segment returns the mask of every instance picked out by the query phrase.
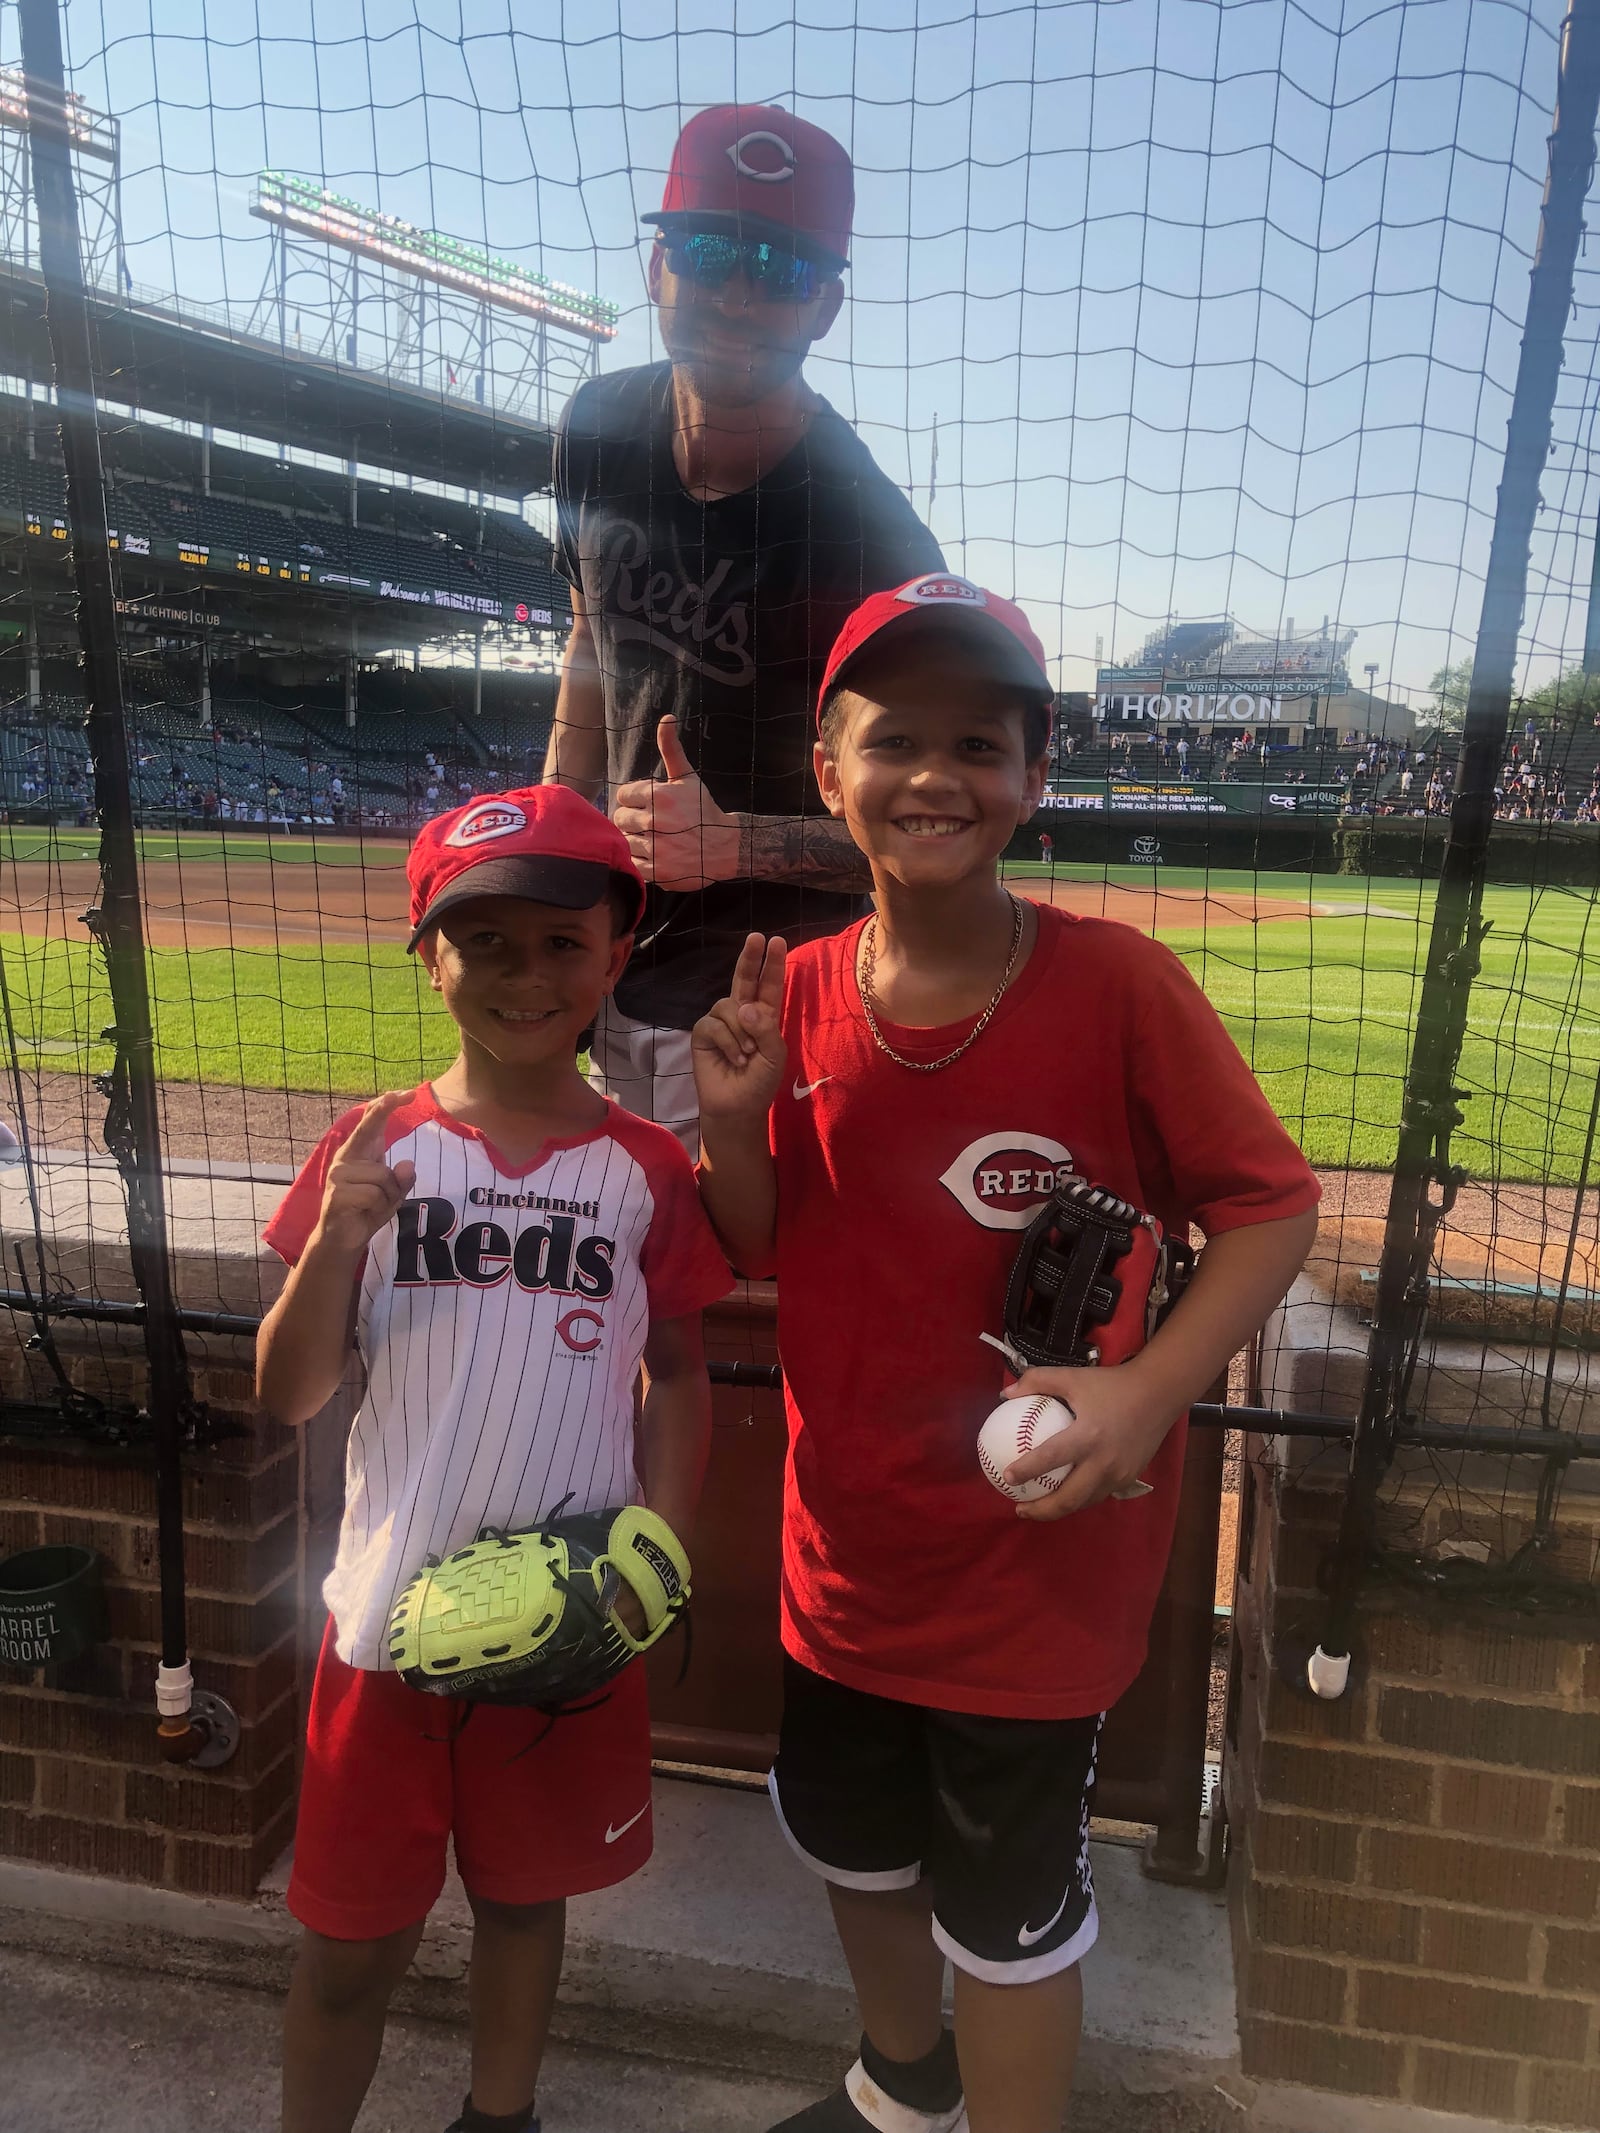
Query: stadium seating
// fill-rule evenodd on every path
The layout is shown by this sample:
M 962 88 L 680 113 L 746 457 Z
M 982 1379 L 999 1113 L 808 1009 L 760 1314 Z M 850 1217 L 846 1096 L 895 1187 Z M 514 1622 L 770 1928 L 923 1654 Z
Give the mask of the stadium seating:
M 344 726 L 342 699 L 333 688 L 251 694 L 225 688 L 213 690 L 211 727 L 202 726 L 198 700 L 131 696 L 128 707 L 130 776 L 136 812 L 147 822 L 211 823 L 228 820 L 406 825 L 472 794 L 536 778 L 548 736 L 548 712 L 524 708 L 497 719 L 490 704 L 475 733 L 466 714 L 448 700 L 463 678 L 447 672 L 420 676 L 366 676 L 384 708 L 362 703 L 356 729 Z M 88 816 L 91 789 L 83 703 L 68 692 L 51 690 L 36 708 L 20 702 L 0 707 L 0 805 L 11 815 L 72 822 Z M 415 708 L 395 700 L 398 692 L 411 696 Z
M 552 567 L 550 546 L 535 529 L 503 513 L 485 512 L 483 551 L 427 522 L 426 498 L 388 491 L 391 515 L 412 530 L 401 532 L 397 525 L 353 527 L 334 516 L 217 494 L 203 495 L 112 470 L 108 477 L 107 517 L 118 534 L 194 543 L 225 554 L 336 571 L 375 585 L 387 579 L 468 599 L 527 602 L 558 614 L 566 612 L 568 595 Z M 65 512 L 64 475 L 57 463 L 0 451 L 0 518 L 21 527 L 31 513 L 47 531 Z

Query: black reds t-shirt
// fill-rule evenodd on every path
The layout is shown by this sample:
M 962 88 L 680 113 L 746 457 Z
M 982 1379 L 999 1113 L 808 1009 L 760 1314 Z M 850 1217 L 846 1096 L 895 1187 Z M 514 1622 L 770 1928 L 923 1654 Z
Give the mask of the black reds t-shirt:
M 709 503 L 690 498 L 677 475 L 671 449 L 671 367 L 665 363 L 590 380 L 575 393 L 562 418 L 556 444 L 557 564 L 584 597 L 605 688 L 609 785 L 662 775 L 655 731 L 661 715 L 674 713 L 686 751 L 719 807 L 731 812 L 781 816 L 825 814 L 812 772 L 815 701 L 828 651 L 843 622 L 865 596 L 944 566 L 938 544 L 847 423 L 823 403 L 800 443 L 750 489 Z M 858 913 L 856 899 L 801 884 L 741 879 L 687 894 L 652 890 L 637 948 L 615 996 L 622 1013 L 657 1026 L 687 1028 L 725 991 L 743 937 L 752 929 L 796 940 L 834 931 Z

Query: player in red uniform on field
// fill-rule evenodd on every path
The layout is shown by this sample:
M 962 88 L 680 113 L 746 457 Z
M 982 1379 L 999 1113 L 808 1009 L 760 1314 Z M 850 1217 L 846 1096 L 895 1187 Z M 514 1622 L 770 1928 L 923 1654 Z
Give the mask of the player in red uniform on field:
M 349 2133 L 376 2065 L 388 2002 L 443 1885 L 449 1840 L 473 1908 L 471 2092 L 452 2133 L 535 2133 L 534 2092 L 561 1965 L 566 1897 L 622 1881 L 651 1853 L 649 1722 L 640 1665 L 563 1715 L 436 1697 L 406 1684 L 389 1661 L 390 1610 L 414 1573 L 493 1528 L 526 1530 L 565 1504 L 574 1513 L 643 1501 L 687 1541 L 709 1441 L 710 1409 L 699 1314 L 731 1285 L 677 1140 L 595 1094 L 577 1071 L 578 1042 L 626 962 L 644 891 L 622 834 L 573 792 L 547 786 L 475 801 L 424 826 L 410 857 L 412 943 L 460 1033 L 460 1056 L 434 1082 L 348 1112 L 310 1157 L 264 1234 L 293 1269 L 259 1336 L 258 1387 L 263 1406 L 284 1423 L 308 1421 L 336 1391 L 355 1345 L 367 1380 L 347 1451 L 345 1507 L 335 1565 L 324 1589 L 331 1616 L 312 1696 L 289 1907 L 307 1929 L 285 2014 L 284 2133 Z M 641 1359 L 650 1382 L 635 1431 L 634 1391 Z
M 752 935 L 727 998 L 696 1027 L 704 1199 L 735 1266 L 777 1276 L 791 1439 L 782 1547 L 787 1702 L 771 1791 L 790 1843 L 826 1881 L 861 2006 L 864 2042 L 842 2090 L 786 2123 L 796 2133 L 1056 2133 L 1067 2098 L 1082 2006 L 1077 1964 L 1097 1935 L 1086 1831 L 1100 1718 L 1138 1673 L 1176 1516 L 1186 1411 L 1286 1291 L 1314 1236 L 1317 1183 L 1203 995 L 1169 950 L 1123 926 L 1017 900 L 999 882 L 996 862 L 1043 789 L 1051 693 L 1037 640 L 1018 609 L 962 580 L 935 575 L 866 601 L 839 636 L 821 690 L 816 770 L 824 799 L 871 861 L 877 911 L 847 932 L 796 949 Z M 975 1439 L 1005 1387 L 1004 1364 L 979 1335 L 998 1332 L 1020 1232 L 1063 1174 L 1076 1172 L 1184 1235 L 1192 1220 L 1209 1239 L 1189 1291 L 1145 1347 L 1118 1368 L 1028 1370 L 1015 1392 L 1057 1396 L 1072 1410 L 1070 1476 L 1051 1497 L 1016 1506 L 982 1479 Z M 1061 1466 L 1059 1437 L 1012 1464 L 1013 1481 Z M 954 2040 L 941 2027 L 945 1958 L 956 1971 Z M 1116 1500 L 1141 1475 L 1151 1492 Z

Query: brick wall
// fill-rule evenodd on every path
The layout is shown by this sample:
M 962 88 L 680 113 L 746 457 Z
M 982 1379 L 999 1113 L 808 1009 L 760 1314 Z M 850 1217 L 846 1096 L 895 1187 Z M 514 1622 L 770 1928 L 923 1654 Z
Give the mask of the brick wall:
M 1524 1621 L 1499 1613 L 1453 1613 L 1393 1586 L 1367 1594 L 1347 1697 L 1322 1704 L 1294 1692 L 1275 1668 L 1323 1618 L 1315 1575 L 1333 1534 L 1339 1497 L 1275 1463 L 1260 1439 L 1248 1445 L 1234 1684 L 1224 1785 L 1235 1844 L 1230 1890 L 1246 2073 L 1523 2124 L 1592 2128 L 1600 2124 L 1600 1653 L 1592 1622 Z M 1563 1515 L 1573 1559 L 1595 1560 L 1600 1503 L 1569 1496 Z M 1517 1511 L 1496 1505 L 1497 1534 Z
M 242 1721 L 240 1752 L 221 1770 L 191 1773 L 163 1762 L 157 1753 L 154 1690 L 159 1638 L 154 1472 L 149 1457 L 0 1444 L 0 1553 L 52 1541 L 92 1547 L 103 1557 L 110 1633 L 104 1645 L 68 1667 L 53 1670 L 0 1667 L 0 1855 L 225 1897 L 246 1898 L 290 1839 L 310 1612 L 304 1602 L 325 1548 L 330 1446 L 343 1442 L 337 1419 L 310 1439 L 272 1426 L 254 1411 L 248 1343 L 191 1340 L 197 1393 L 242 1433 L 186 1459 L 185 1510 L 191 1660 L 197 1686 L 227 1697 Z M 142 1354 L 135 1340 L 99 1329 L 61 1330 L 59 1343 L 71 1377 L 83 1389 L 129 1397 L 143 1385 Z M 0 1387 L 43 1390 L 39 1362 L 13 1348 L 0 1350 Z

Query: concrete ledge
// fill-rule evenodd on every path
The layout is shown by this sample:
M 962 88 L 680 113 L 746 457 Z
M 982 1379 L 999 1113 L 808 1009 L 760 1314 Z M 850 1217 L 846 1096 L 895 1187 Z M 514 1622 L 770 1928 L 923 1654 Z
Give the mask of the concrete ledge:
M 746 1791 L 662 1779 L 656 1787 L 656 1854 L 647 1870 L 622 1887 L 571 1904 L 568 1955 L 555 2034 L 563 2040 L 711 2067 L 831 2084 L 856 2045 L 854 2002 L 820 1888 L 781 1841 L 764 1797 Z M 1132 1847 L 1101 1842 L 1094 1852 L 1103 1938 L 1085 1965 L 1087 2019 L 1079 2089 L 1086 2096 L 1145 2098 L 1164 2133 L 1186 2133 L 1234 2122 L 1217 2084 L 1237 2069 L 1231 1965 L 1222 1900 L 1145 1881 Z M 231 1904 L 21 1864 L 0 1863 L 0 1943 L 84 1960 L 282 1991 L 299 1929 L 283 1907 L 284 1861 L 253 1904 Z M 471 1914 L 454 1880 L 434 1912 L 416 1963 L 396 2003 L 406 2011 L 452 2020 L 463 2018 Z
M 166 1167 L 166 1207 L 179 1303 L 190 1307 L 256 1313 L 274 1298 L 283 1276 L 282 1263 L 260 1243 L 260 1231 L 282 1198 L 282 1184 L 266 1177 L 260 1166 L 192 1164 Z M 53 1152 L 36 1161 L 35 1172 L 49 1278 L 98 1297 L 131 1300 L 137 1295 L 128 1258 L 126 1202 L 118 1170 L 109 1157 Z M 30 1236 L 34 1225 L 26 1172 L 19 1162 L 0 1170 L 0 1229 L 11 1235 Z
M 1347 2097 L 1285 2084 L 1260 2084 L 1225 2079 L 1221 2091 L 1233 2101 L 1233 2115 L 1227 2123 L 1241 2129 L 1241 2133 L 1508 2133 L 1504 2123 L 1365 2098 Z M 1537 2128 L 1523 2126 L 1519 2133 L 1539 2133 Z

